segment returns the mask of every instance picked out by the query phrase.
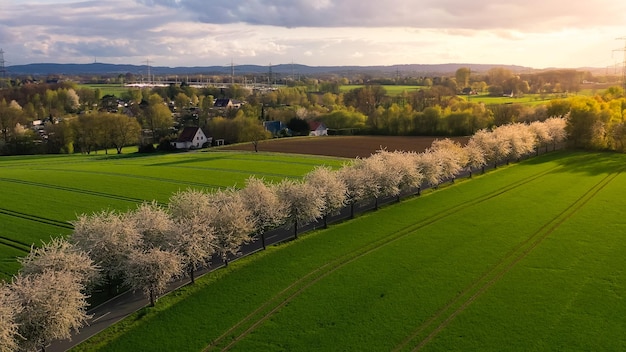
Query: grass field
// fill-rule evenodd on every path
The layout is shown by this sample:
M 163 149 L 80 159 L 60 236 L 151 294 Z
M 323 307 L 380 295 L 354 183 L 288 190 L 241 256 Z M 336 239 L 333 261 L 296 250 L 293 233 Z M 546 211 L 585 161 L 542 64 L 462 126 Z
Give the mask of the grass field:
M 288 177 L 300 177 L 318 165 L 341 166 L 345 159 L 322 157 L 295 156 L 266 153 L 226 152 L 198 152 L 141 156 L 137 154 L 117 155 L 75 155 L 8 157 L 0 157 L 0 221 L 3 225 L 0 231 L 0 280 L 9 278 L 18 269 L 16 257 L 25 255 L 32 244 L 40 245 L 42 240 L 49 240 L 51 236 L 64 235 L 71 233 L 71 221 L 76 219 L 77 215 L 108 209 L 118 209 L 123 211 L 134 208 L 139 202 L 156 200 L 164 204 L 173 193 L 187 188 L 212 189 L 234 186 L 242 187 L 249 175 L 255 175 L 269 181 L 278 181 Z
M 626 176 L 622 173 L 626 155 L 610 154 L 554 153 L 513 165 L 382 209 L 232 263 L 229 267 L 201 278 L 196 284 L 161 299 L 155 308 L 147 308 L 81 346 L 76 350 L 151 350 L 319 351 L 512 350 L 625 350 L 626 278 L 626 223 L 621 212 L 626 204 Z
M 124 93 L 133 88 L 120 85 L 121 84 L 78 84 L 79 88 L 100 89 L 102 96 L 107 95 L 114 95 L 119 98 Z
M 408 93 L 422 89 L 429 89 L 425 86 L 401 85 L 382 85 L 386 92 L 390 96 L 396 96 L 401 94 L 406 91 Z M 364 87 L 364 85 L 341 85 L 340 88 L 340 92 L 344 93 L 355 89 Z

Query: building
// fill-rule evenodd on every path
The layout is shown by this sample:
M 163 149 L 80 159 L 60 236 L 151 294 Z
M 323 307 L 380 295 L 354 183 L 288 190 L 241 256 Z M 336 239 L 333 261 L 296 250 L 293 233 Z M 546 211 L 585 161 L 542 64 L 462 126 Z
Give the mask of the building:
M 328 129 L 323 122 L 315 121 L 310 121 L 309 124 L 310 131 L 309 135 L 312 136 L 327 136 L 328 134 Z
M 203 131 L 198 127 L 185 127 L 176 140 L 171 142 L 172 146 L 173 146 L 177 149 L 194 149 L 201 148 L 206 143 L 211 143 L 213 138 L 207 138 Z

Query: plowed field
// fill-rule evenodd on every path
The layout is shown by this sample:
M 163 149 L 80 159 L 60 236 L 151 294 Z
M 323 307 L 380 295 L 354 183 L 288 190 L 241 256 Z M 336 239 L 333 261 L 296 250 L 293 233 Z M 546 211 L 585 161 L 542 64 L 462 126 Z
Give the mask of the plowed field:
M 437 137 L 425 137 L 373 136 L 323 136 L 320 137 L 284 138 L 260 141 L 258 147 L 258 151 L 320 155 L 351 158 L 360 157 L 367 157 L 381 148 L 385 148 L 389 151 L 393 151 L 397 150 L 421 152 L 430 146 Z M 226 150 L 237 150 L 254 151 L 254 147 L 252 143 L 243 143 L 239 144 L 220 147 Z M 464 145 L 467 141 L 469 137 L 453 137 L 449 139 L 455 140 Z

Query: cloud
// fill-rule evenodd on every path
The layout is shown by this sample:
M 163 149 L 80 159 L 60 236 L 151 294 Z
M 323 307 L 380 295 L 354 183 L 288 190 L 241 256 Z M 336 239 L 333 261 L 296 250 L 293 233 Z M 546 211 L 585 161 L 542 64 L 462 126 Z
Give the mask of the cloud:
M 417 1 L 395 0 L 387 0 L 383 2 L 370 0 L 216 0 L 209 2 L 202 0 L 137 0 L 142 3 L 184 9 L 196 15 L 197 19 L 207 23 L 245 23 L 255 25 L 266 25 L 291 28 L 300 27 L 390 27 L 486 29 L 506 29 L 530 31 L 544 31 L 572 27 L 581 28 L 599 25 L 606 26 L 622 24 L 625 20 L 626 2 L 611 0 L 595 0 L 592 6 L 587 2 L 564 0 L 529 0 L 523 1 L 487 0 L 423 0 Z
M 384 1 L 362 0 L 111 0 L 104 1 L 82 0 L 0 0 L 0 44 L 10 65 L 35 62 L 93 62 L 94 57 L 103 62 L 140 64 L 149 58 L 156 65 L 168 66 L 229 65 L 231 59 L 238 64 L 261 64 L 293 62 L 312 65 L 364 65 L 410 63 L 474 62 L 550 66 L 573 61 L 601 62 L 623 43 L 614 40 L 625 33 L 626 2 L 611 0 L 599 0 L 591 6 L 580 2 L 567 3 L 563 0 L 527 0 L 523 2 L 484 0 L 388 0 Z

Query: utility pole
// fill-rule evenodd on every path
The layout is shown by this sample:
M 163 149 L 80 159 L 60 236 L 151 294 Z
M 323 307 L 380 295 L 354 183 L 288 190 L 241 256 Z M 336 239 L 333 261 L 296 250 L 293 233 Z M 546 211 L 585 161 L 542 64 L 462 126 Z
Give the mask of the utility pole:
M 616 49 L 613 51 L 621 51 L 624 53 L 624 57 L 622 65 L 622 76 L 621 80 L 623 92 L 626 94 L 626 37 L 618 37 L 620 38 L 616 38 L 616 40 L 623 40 L 624 42 L 624 47 L 621 49 Z

